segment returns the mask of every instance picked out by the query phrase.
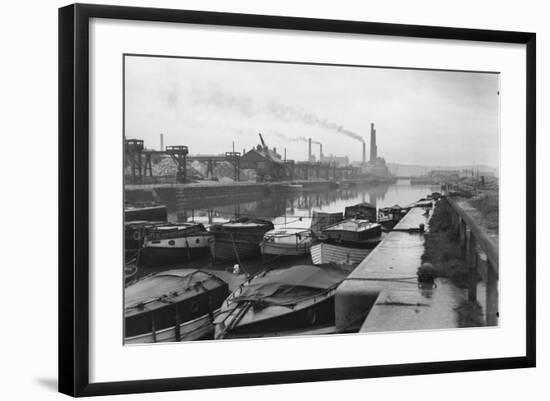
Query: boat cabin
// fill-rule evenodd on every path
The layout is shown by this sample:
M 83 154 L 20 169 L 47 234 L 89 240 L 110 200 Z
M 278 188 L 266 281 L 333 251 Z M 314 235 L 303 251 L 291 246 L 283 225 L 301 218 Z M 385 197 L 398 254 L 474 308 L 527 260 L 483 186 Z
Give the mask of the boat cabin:
M 373 222 L 377 220 L 377 212 L 376 207 L 368 203 L 364 202 L 356 205 L 346 207 L 345 210 L 344 217 L 347 219 L 359 219 L 368 220 Z
M 200 223 L 179 223 L 177 224 L 168 224 L 160 226 L 155 227 L 149 230 L 147 237 L 148 242 L 149 241 L 186 237 L 190 235 L 195 234 L 208 233 L 204 226 Z

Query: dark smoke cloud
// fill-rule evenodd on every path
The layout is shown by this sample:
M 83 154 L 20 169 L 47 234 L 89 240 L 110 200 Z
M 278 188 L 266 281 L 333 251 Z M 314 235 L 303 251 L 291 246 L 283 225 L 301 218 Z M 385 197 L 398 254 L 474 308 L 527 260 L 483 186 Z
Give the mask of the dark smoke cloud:
M 295 122 L 327 129 L 332 130 L 364 143 L 364 139 L 358 134 L 336 123 L 320 117 L 313 113 L 305 111 L 273 101 L 269 102 L 266 109 L 258 107 L 250 96 L 235 95 L 226 93 L 217 88 L 213 88 L 208 91 L 193 91 L 192 95 L 193 103 L 198 104 L 208 104 L 219 108 L 235 110 L 248 117 L 266 112 L 277 120 L 288 122 Z M 307 141 L 307 138 L 301 137 L 293 138 L 286 136 L 285 139 L 292 141 Z M 313 142 L 318 144 L 320 142 Z
M 294 142 L 308 142 L 308 138 L 307 138 L 303 136 L 292 137 L 284 134 L 277 131 L 267 130 L 269 131 L 266 131 L 267 134 L 272 135 L 284 140 Z M 316 144 L 320 145 L 321 143 L 317 141 L 313 140 L 312 139 L 312 144 Z
M 230 94 L 222 91 L 216 88 L 206 91 L 198 91 L 194 90 L 191 94 L 192 102 L 200 105 L 205 104 L 224 109 L 230 109 L 235 110 L 248 117 L 258 114 L 258 111 L 255 109 L 252 97 L 248 96 L 239 96 Z
M 268 109 L 271 115 L 281 120 L 286 121 L 302 122 L 302 123 L 332 130 L 345 135 L 351 138 L 364 142 L 364 139 L 358 134 L 343 127 L 343 126 L 320 117 L 310 112 L 306 112 L 298 109 L 275 102 L 269 102 Z

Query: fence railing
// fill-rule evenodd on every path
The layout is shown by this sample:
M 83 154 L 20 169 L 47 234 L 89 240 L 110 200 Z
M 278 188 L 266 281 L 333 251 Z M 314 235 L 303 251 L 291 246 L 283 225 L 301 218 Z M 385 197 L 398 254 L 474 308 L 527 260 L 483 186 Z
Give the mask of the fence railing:
M 451 198 L 445 198 L 441 204 L 451 212 L 451 225 L 459 240 L 463 255 L 470 269 L 469 274 L 468 297 L 470 301 L 477 301 L 477 287 L 479 272 L 483 273 L 486 286 L 486 297 L 485 301 L 486 309 L 486 325 L 491 326 L 498 325 L 499 308 L 498 293 L 499 267 L 499 256 L 498 247 L 489 238 L 473 217 L 465 211 Z

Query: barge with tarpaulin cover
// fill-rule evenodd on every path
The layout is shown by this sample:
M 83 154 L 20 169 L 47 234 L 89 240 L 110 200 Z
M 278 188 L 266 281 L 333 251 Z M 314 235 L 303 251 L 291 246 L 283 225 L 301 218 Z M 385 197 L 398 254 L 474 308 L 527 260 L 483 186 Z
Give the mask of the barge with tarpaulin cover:
M 203 270 L 193 269 L 177 269 L 155 274 L 139 280 L 125 288 L 125 344 L 130 344 L 192 340 L 196 340 L 211 337 L 214 329 L 213 320 L 216 311 L 229 294 L 229 288 L 226 282 L 214 274 Z
M 317 328 L 334 326 L 334 296 L 336 288 L 349 274 L 350 270 L 332 266 L 297 265 L 290 268 L 264 271 L 252 277 L 236 289 L 223 303 L 215 320 L 215 339 L 260 336 L 271 336 L 295 334 L 302 334 Z

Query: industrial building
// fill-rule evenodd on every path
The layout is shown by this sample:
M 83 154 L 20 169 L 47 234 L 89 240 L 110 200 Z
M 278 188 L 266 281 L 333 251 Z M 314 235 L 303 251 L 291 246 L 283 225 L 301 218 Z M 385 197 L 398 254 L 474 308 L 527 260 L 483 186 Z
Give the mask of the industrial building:
M 259 134 L 261 143 L 244 154 L 240 159 L 240 169 L 252 169 L 256 170 L 257 176 L 259 181 L 270 180 L 282 180 L 289 177 L 290 174 L 288 170 L 287 165 L 282 159 L 280 154 L 278 154 L 276 148 L 269 149 L 264 140 L 261 134 Z
M 350 161 L 348 157 L 346 156 L 342 156 L 326 155 L 322 154 L 321 157 L 321 163 L 326 163 L 339 167 L 344 167 L 349 165 Z

